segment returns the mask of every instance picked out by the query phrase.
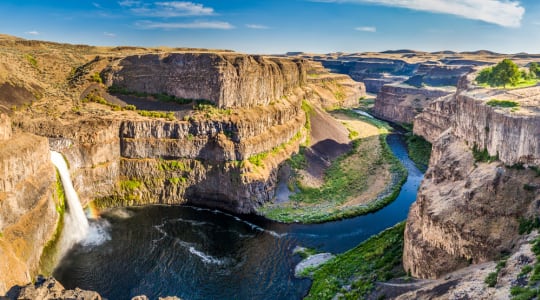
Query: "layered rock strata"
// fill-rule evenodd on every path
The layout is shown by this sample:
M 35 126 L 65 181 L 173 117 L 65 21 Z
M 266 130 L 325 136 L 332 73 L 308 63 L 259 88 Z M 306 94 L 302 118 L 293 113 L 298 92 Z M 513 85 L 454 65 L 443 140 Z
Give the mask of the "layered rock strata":
M 357 107 L 359 99 L 366 96 L 366 88 L 364 83 L 352 80 L 349 76 L 345 75 L 330 73 L 319 63 L 310 61 L 307 76 L 307 97 L 316 103 L 320 103 L 323 108 L 330 109 L 340 107 Z
M 232 107 L 251 107 L 259 105 L 267 105 L 272 101 L 280 98 L 290 92 L 297 87 L 305 84 L 306 74 L 302 60 L 290 60 L 286 59 L 228 53 L 171 53 L 167 54 L 151 54 L 126 57 L 115 61 L 111 67 L 103 73 L 107 85 L 115 85 L 133 91 L 151 93 L 166 93 L 180 98 L 209 100 L 221 108 Z
M 436 278 L 446 273 L 468 265 L 490 261 L 505 253 L 511 252 L 518 236 L 517 232 L 519 225 L 518 219 L 532 213 L 538 213 L 536 207 L 540 200 L 540 180 L 532 170 L 517 170 L 506 167 L 501 162 L 489 163 L 476 163 L 468 146 L 458 138 L 448 133 L 437 140 L 432 155 L 429 168 L 418 193 L 417 200 L 410 209 L 405 233 L 404 268 L 414 276 L 424 278 Z
M 62 205 L 59 201 L 56 186 L 56 180 L 54 167 L 50 161 L 49 146 L 46 138 L 24 133 L 18 134 L 10 137 L 11 123 L 5 115 L 0 115 L 0 120 L 6 121 L 0 124 L 0 131 L 5 133 L 0 141 L 0 258 L 0 294 L 4 294 L 9 287 L 30 281 L 38 270 L 41 256 L 44 247 L 54 234 Z
M 423 111 L 425 107 L 438 98 L 454 93 L 456 89 L 448 88 L 435 88 L 431 87 L 417 88 L 412 86 L 401 84 L 383 85 L 381 92 L 377 96 L 373 110 L 373 114 L 378 117 L 387 120 L 397 123 L 405 123 L 409 124 L 413 123 L 414 117 Z
M 540 112 L 537 107 L 540 103 L 540 87 L 513 90 L 487 89 L 475 87 L 472 83 L 475 74 L 462 78 L 457 93 L 434 102 L 420 115 L 415 119 L 414 132 L 423 136 L 434 144 L 428 171 L 418 193 L 417 200 L 411 208 L 405 232 L 404 267 L 415 276 L 423 278 L 434 278 L 472 263 L 481 263 L 495 259 L 503 254 L 512 252 L 518 235 L 519 219 L 532 217 L 539 214 L 538 206 L 540 202 L 540 179 L 535 171 L 540 164 Z M 492 99 L 501 99 L 516 103 L 516 108 L 500 107 Z

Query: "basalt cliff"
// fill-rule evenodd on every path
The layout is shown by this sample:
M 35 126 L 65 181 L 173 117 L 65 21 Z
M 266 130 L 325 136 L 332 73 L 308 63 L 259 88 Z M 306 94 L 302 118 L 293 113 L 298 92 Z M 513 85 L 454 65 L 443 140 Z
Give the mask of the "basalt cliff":
M 538 216 L 540 199 L 540 178 L 537 173 L 540 162 L 540 86 L 511 90 L 482 88 L 474 85 L 475 72 L 461 79 L 456 93 L 439 99 L 430 104 L 414 121 L 414 132 L 423 136 L 433 144 L 433 151 L 429 167 L 407 220 L 403 262 L 405 270 L 417 278 L 438 278 L 449 272 L 474 264 L 486 263 L 517 251 L 522 238 L 518 233 L 520 221 Z M 503 99 L 517 103 L 519 108 L 501 107 L 493 104 L 492 99 Z M 489 298 L 487 289 L 483 295 L 470 294 L 471 297 Z M 507 288 L 505 297 L 509 297 Z
M 0 44 L 0 199 L 0 255 L 4 258 L 0 262 L 0 294 L 5 293 L 12 285 L 29 283 L 46 259 L 49 242 L 57 237 L 64 208 L 62 189 L 50 159 L 50 149 L 61 152 L 67 160 L 75 188 L 84 204 L 94 200 L 97 205 L 106 207 L 132 205 L 193 203 L 240 213 L 253 213 L 257 207 L 273 198 L 279 166 L 300 148 L 309 133 L 304 103 L 318 107 L 334 107 L 353 106 L 366 93 L 363 84 L 353 81 L 347 76 L 329 73 L 319 64 L 301 59 L 246 55 L 224 51 L 210 51 L 203 49 L 158 49 L 127 47 L 108 48 L 29 41 L 1 35 Z

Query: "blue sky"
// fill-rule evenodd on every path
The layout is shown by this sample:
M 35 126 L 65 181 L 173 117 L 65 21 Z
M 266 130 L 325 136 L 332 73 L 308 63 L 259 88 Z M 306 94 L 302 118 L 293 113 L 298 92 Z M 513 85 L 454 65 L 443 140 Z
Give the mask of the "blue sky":
M 429 51 L 448 50 L 463 51 L 485 49 L 506 53 L 528 52 L 540 54 L 540 0 L 519 1 L 501 0 L 278 0 L 271 1 L 247 0 L 154 1 L 146 0 L 85 0 L 45 1 L 2 0 L 0 4 L 0 32 L 30 39 L 97 45 L 179 46 L 230 49 L 250 53 L 283 53 L 287 51 L 301 51 L 323 53 L 339 51 L 348 52 L 379 51 L 391 49 L 412 49 Z

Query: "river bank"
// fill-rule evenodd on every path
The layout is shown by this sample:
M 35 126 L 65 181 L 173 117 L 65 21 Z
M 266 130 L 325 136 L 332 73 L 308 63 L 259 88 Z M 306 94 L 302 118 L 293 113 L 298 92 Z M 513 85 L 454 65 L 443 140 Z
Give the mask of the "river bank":
M 348 129 L 353 149 L 331 162 L 319 180 L 312 175 L 309 149 L 302 151 L 291 159 L 289 163 L 292 169 L 292 177 L 286 178 L 289 188 L 293 192 L 285 199 L 268 203 L 260 209 L 259 213 L 272 220 L 288 223 L 294 222 L 301 223 L 319 223 L 348 218 L 372 212 L 382 208 L 396 198 L 407 176 L 407 171 L 391 151 L 386 140 L 388 134 L 392 134 L 393 129 L 385 122 L 364 116 L 352 110 L 336 110 L 331 115 Z

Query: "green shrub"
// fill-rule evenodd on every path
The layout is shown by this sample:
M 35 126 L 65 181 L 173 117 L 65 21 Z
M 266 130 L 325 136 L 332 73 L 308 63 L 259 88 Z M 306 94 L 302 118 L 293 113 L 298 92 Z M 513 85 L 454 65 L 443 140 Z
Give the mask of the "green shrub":
M 493 107 L 501 107 L 510 108 L 519 107 L 519 103 L 509 100 L 501 100 L 493 99 L 489 101 L 486 104 Z
M 524 218 L 520 217 L 519 220 L 519 234 L 528 234 L 532 232 L 532 230 L 540 228 L 540 218 L 536 217 L 529 219 Z
M 33 55 L 29 54 L 25 54 L 24 57 L 27 61 L 29 63 L 35 68 L 38 68 L 38 63 L 36 59 Z
M 102 84 L 103 82 L 101 77 L 99 73 L 100 72 L 96 72 L 91 75 L 91 81 Z
M 490 156 L 488 151 L 485 147 L 483 150 L 479 150 L 478 146 L 475 143 L 472 150 L 474 159 L 477 162 L 488 162 L 488 163 L 499 160 L 498 159 L 498 155 L 494 156 Z
M 125 111 L 126 110 L 130 110 L 133 111 L 137 110 L 136 106 L 134 105 L 128 105 L 124 106 Z
M 137 111 L 139 115 L 146 117 L 159 118 L 164 118 L 169 120 L 172 121 L 176 119 L 173 112 L 152 111 L 141 110 Z
M 123 190 L 130 191 L 136 190 L 142 186 L 142 182 L 135 180 L 126 180 L 120 182 L 120 186 Z
M 409 134 L 406 139 L 407 147 L 408 152 L 411 159 L 415 164 L 421 171 L 425 171 L 429 163 L 430 157 L 431 155 L 432 145 L 422 137 L 413 134 Z

